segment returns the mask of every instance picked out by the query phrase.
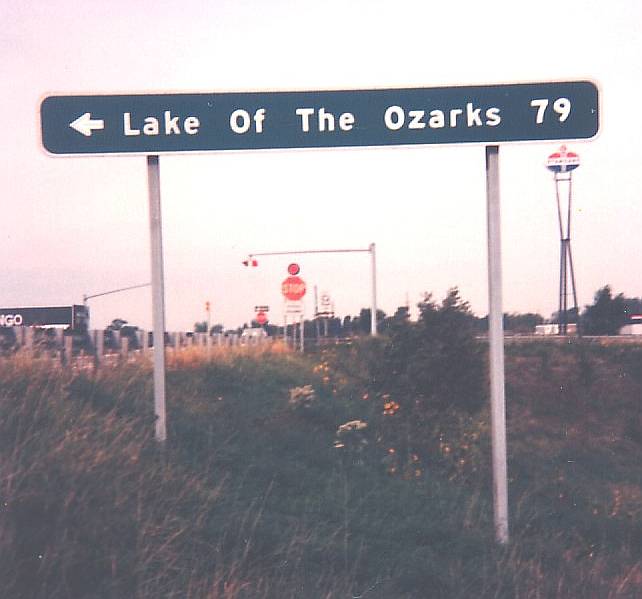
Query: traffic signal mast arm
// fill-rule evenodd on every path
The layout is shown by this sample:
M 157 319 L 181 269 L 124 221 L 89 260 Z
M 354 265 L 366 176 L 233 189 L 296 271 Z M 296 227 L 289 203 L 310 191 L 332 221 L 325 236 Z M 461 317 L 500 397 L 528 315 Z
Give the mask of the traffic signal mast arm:
M 102 296 L 121 292 L 144 287 L 152 285 L 150 283 L 143 283 L 145 284 L 140 284 L 126 287 L 107 291 L 99 293 L 88 295 L 87 294 L 83 295 L 83 301 L 86 305 L 87 300 Z
M 374 248 L 374 244 L 371 244 L 368 248 L 362 249 L 341 249 L 319 250 L 286 251 L 272 252 L 261 252 L 248 254 L 249 259 L 259 256 L 293 255 L 320 253 L 339 253 L 362 252 L 372 252 Z

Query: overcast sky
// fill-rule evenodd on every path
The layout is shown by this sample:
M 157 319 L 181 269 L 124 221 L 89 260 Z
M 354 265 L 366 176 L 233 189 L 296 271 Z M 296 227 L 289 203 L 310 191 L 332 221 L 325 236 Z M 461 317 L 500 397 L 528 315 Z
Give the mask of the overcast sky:
M 595 140 L 567 144 L 582 160 L 574 174 L 572 246 L 580 305 L 591 303 L 594 292 L 606 283 L 629 296 L 642 296 L 642 271 L 637 267 L 642 247 L 642 171 L 638 149 L 642 133 L 641 99 L 642 5 L 639 1 L 440 2 L 359 0 L 314 2 L 274 1 L 27 1 L 1 0 L 0 73 L 3 82 L 0 181 L 2 188 L 2 307 L 79 304 L 86 295 L 150 281 L 147 179 L 145 157 L 51 157 L 41 147 L 39 105 L 46 95 L 421 87 L 592 79 L 600 85 L 601 131 Z M 354 314 L 369 303 L 369 257 L 365 254 L 265 258 L 253 269 L 240 265 L 250 251 L 361 248 L 377 243 L 379 306 L 389 314 L 408 300 L 414 306 L 426 290 L 441 298 L 455 284 L 479 316 L 487 312 L 484 145 L 456 145 L 406 148 L 281 151 L 164 155 L 160 161 L 168 329 L 188 329 L 205 317 L 204 302 L 212 301 L 212 321 L 234 327 L 250 320 L 257 304 L 269 304 L 272 321 L 282 321 L 280 285 L 290 261 L 299 261 L 308 287 L 306 314 L 313 312 L 312 288 L 330 293 L 339 315 Z M 548 317 L 558 306 L 559 240 L 553 177 L 545 167 L 546 157 L 561 145 L 554 143 L 501 144 L 500 157 L 505 311 L 537 311 Z M 116 317 L 151 328 L 151 293 L 145 288 L 90 300 L 93 327 L 103 327 Z

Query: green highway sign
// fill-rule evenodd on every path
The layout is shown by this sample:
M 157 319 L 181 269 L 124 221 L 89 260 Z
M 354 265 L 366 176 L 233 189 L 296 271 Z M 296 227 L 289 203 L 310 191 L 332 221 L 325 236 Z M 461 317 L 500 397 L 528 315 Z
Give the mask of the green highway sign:
M 495 144 L 503 142 L 584 139 L 595 136 L 599 128 L 598 88 L 591 81 L 572 81 L 478 86 L 322 91 L 243 92 L 227 93 L 48 96 L 41 103 L 42 144 L 51 154 L 149 154 L 204 151 L 470 143 Z

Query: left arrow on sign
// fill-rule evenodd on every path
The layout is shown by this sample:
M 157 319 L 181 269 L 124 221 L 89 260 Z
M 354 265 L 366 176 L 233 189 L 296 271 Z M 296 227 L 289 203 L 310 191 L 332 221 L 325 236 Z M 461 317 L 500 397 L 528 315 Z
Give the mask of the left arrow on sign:
M 91 119 L 91 113 L 86 112 L 70 123 L 69 126 L 85 136 L 91 136 L 93 130 L 99 130 L 104 129 L 104 120 L 100 119 Z

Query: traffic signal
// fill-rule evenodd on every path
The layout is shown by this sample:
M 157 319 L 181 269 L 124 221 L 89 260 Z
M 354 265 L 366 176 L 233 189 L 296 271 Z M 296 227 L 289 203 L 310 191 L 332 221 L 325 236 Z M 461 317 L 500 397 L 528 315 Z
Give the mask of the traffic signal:
M 206 312 L 209 312 L 210 310 L 210 301 L 206 301 L 205 304 L 205 308 Z
M 254 267 L 258 266 L 258 262 L 257 260 L 252 258 L 248 258 L 247 260 L 242 261 L 243 265 L 247 267 L 247 266 L 251 266 Z

